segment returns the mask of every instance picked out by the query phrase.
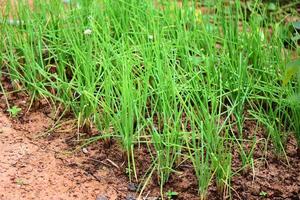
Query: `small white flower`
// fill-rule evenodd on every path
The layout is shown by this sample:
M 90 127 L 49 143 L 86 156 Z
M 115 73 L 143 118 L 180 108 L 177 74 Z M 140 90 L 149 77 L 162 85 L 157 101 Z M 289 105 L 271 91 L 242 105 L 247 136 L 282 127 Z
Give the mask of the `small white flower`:
M 148 35 L 148 39 L 151 40 L 155 39 L 154 38 L 154 36 L 152 35 Z
M 17 26 L 21 24 L 24 24 L 24 21 L 17 20 L 13 19 L 9 19 L 8 21 L 7 19 L 7 24 L 12 25 L 16 25 Z
M 261 42 L 264 41 L 265 37 L 264 33 L 261 29 L 259 32 Z
M 71 2 L 71 0 L 63 0 L 63 3 L 70 4 Z
M 91 35 L 92 34 L 92 30 L 91 29 L 87 29 L 84 31 L 84 35 Z
M 68 4 L 70 4 L 74 2 L 73 0 L 63 0 L 63 3 Z M 79 3 L 76 3 L 77 10 L 78 9 L 82 8 L 81 7 Z

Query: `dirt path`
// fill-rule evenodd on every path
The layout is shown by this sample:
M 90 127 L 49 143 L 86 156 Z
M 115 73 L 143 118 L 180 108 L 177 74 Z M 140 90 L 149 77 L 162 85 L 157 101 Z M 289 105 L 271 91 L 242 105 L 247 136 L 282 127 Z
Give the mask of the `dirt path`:
M 72 156 L 63 156 L 62 151 L 62 147 L 66 146 L 65 142 L 60 138 L 54 138 L 51 142 L 44 139 L 33 140 L 32 138 L 39 132 L 45 129 L 45 125 L 49 124 L 49 118 L 40 113 L 35 113 L 31 114 L 27 123 L 21 125 L 10 121 L 7 116 L 0 112 L 0 200 L 29 200 L 33 199 L 46 200 L 59 200 L 80 199 L 91 200 L 99 199 L 104 200 L 105 195 L 109 199 L 123 199 L 121 189 L 126 190 L 126 184 L 119 181 L 108 167 L 97 170 L 97 177 L 93 174 L 88 173 L 85 169 L 81 168 L 79 162 L 80 157 Z

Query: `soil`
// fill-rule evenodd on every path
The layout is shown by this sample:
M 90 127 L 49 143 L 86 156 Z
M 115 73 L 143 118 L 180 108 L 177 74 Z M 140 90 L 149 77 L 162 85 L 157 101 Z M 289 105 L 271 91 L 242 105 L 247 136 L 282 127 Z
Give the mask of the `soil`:
M 12 121 L 0 111 L 0 200 L 33 199 L 51 199 L 55 200 L 62 199 L 96 199 L 97 196 L 106 196 L 110 199 L 120 199 L 126 193 L 126 182 L 114 175 L 109 167 L 102 167 L 94 173 L 90 172 L 88 168 L 81 167 L 82 162 L 85 160 L 85 156 L 73 154 L 69 156 L 63 152 L 68 147 L 64 140 L 64 136 L 50 140 L 46 139 L 34 139 L 37 133 L 44 131 L 51 120 L 42 113 L 31 113 L 28 119 L 28 123 L 22 124 Z M 16 129 L 16 124 L 19 130 Z
M 64 200 L 83 199 L 92 200 L 117 199 L 124 200 L 135 199 L 138 195 L 137 189 L 138 182 L 130 183 L 126 171 L 126 161 L 119 145 L 114 141 L 98 141 L 84 148 L 80 147 L 77 138 L 76 130 L 51 132 L 51 134 L 45 134 L 52 126 L 54 122 L 51 117 L 51 108 L 44 102 L 35 103 L 30 112 L 26 112 L 30 101 L 23 93 L 8 95 L 10 105 L 17 105 L 23 110 L 17 119 L 9 117 L 3 95 L 0 94 L 0 140 L 0 200 L 31 199 L 55 200 L 60 199 Z M 272 145 L 268 149 L 267 154 L 263 155 L 264 150 L 262 144 L 257 144 L 254 153 L 254 168 L 250 168 L 235 175 L 231 182 L 233 199 L 251 200 L 260 199 L 281 199 L 300 200 L 300 160 L 296 142 L 293 137 L 289 137 L 286 150 L 286 157 L 278 157 L 272 150 Z M 199 199 L 197 192 L 197 184 L 191 163 L 185 163 L 177 168 L 177 173 L 171 175 L 170 180 L 166 185 L 165 191 L 176 191 L 179 195 L 173 199 L 194 200 Z M 136 149 L 136 161 L 139 178 L 146 172 L 151 164 L 151 160 L 147 149 L 142 146 Z M 160 191 L 154 174 L 143 194 L 148 197 L 143 199 L 158 199 Z M 255 129 L 255 122 L 248 121 L 244 131 L 245 137 L 265 138 L 263 129 Z M 209 190 L 208 199 L 228 199 L 229 196 L 218 196 L 216 188 L 213 184 Z M 233 150 L 233 170 L 239 169 L 241 164 L 239 157 Z M 5 82 L 4 86 L 10 91 L 11 87 L 7 80 L 1 79 Z M 69 130 L 69 123 L 64 123 L 62 130 Z M 71 121 L 66 116 L 65 122 Z
M 258 142 L 254 149 L 253 156 L 253 167 L 250 167 L 242 172 L 233 177 L 232 183 L 233 189 L 233 195 L 234 199 L 243 199 L 241 200 L 252 199 L 289 200 L 300 200 L 300 158 L 296 140 L 292 135 L 289 134 L 285 152 L 278 153 L 274 152 L 275 147 L 273 147 L 270 143 L 266 146 L 265 142 L 260 143 Z M 263 141 L 267 137 L 266 133 L 263 129 L 255 130 L 255 123 L 250 121 L 251 122 L 245 124 L 244 134 L 250 138 L 255 135 L 258 141 Z M 236 156 L 236 152 L 233 152 L 234 157 L 233 164 L 233 171 L 237 170 L 241 166 L 241 162 L 238 156 Z

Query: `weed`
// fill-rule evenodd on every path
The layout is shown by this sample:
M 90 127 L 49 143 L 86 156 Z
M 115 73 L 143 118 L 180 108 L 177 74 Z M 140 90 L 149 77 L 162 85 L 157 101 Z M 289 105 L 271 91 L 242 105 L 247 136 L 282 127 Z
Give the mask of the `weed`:
M 22 109 L 16 106 L 14 106 L 10 108 L 7 110 L 9 112 L 10 116 L 14 118 L 18 116 L 18 115 L 21 111 Z
M 166 194 L 167 198 L 170 200 L 171 200 L 175 197 L 178 196 L 178 193 L 174 191 L 170 191 L 170 189 Z
M 264 191 L 262 191 L 258 194 L 262 197 L 267 197 L 268 193 Z

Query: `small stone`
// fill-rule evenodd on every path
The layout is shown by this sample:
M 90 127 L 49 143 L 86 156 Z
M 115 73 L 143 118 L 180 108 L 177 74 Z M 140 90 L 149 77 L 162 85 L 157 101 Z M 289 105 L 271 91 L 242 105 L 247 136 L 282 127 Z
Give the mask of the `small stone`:
M 128 186 L 128 190 L 132 192 L 133 192 L 137 191 L 137 187 L 136 184 L 133 183 L 129 183 Z
M 87 148 L 82 148 L 82 152 L 85 154 L 88 154 L 88 152 Z
M 108 200 L 108 198 L 106 196 L 102 195 L 98 195 L 96 199 L 97 200 Z
M 132 195 L 130 194 L 126 196 L 126 200 L 136 200 L 136 198 Z

